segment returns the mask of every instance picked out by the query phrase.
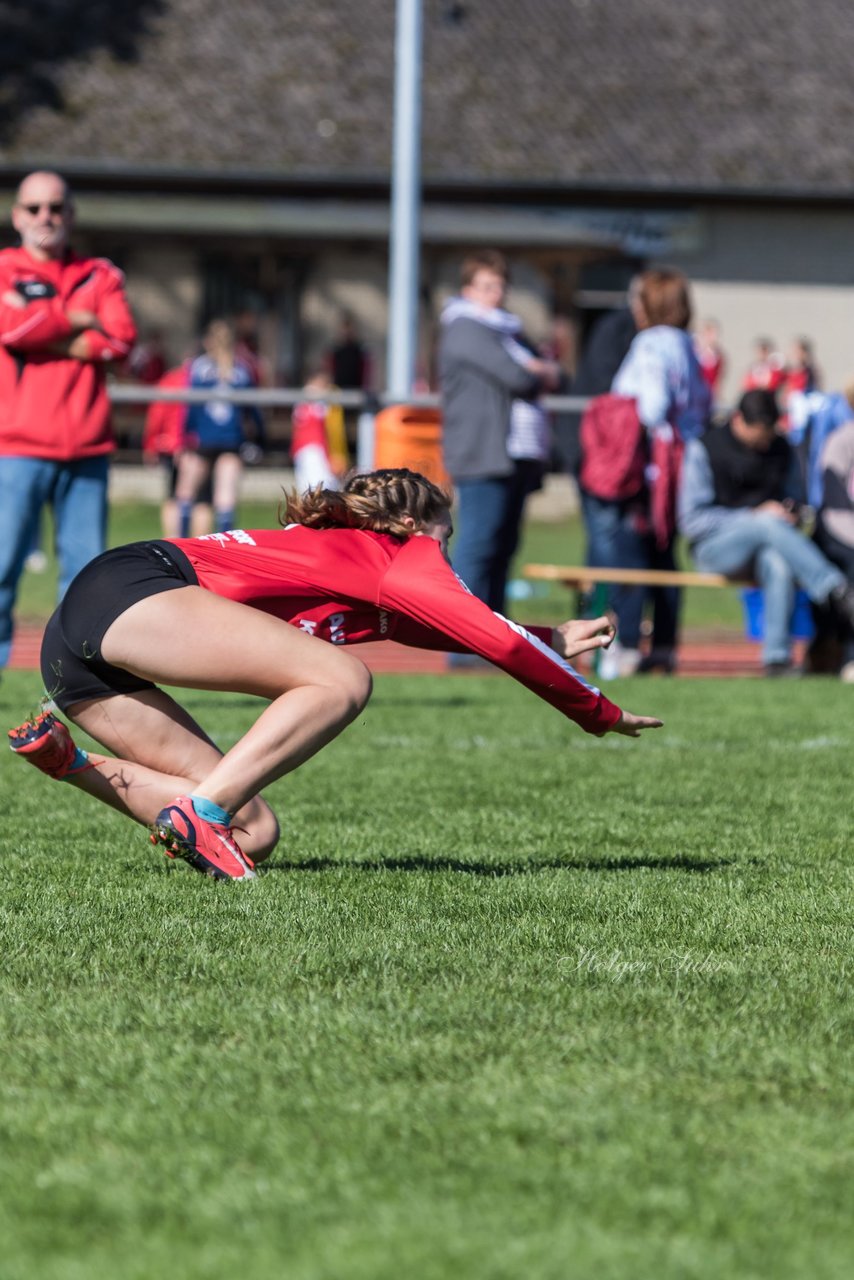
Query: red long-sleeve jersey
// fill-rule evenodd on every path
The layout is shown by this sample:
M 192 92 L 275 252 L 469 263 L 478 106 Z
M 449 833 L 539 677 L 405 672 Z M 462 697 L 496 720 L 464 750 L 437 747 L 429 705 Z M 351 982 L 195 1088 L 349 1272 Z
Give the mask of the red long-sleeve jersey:
M 137 335 L 124 292 L 124 276 L 105 258 L 79 258 L 71 252 L 60 260 L 39 261 L 21 247 L 0 251 L 0 452 L 63 461 L 108 453 L 114 448 L 104 370 L 108 362 L 126 357 Z M 97 316 L 101 328 L 84 331 L 88 346 L 88 360 L 58 355 L 51 345 L 71 336 L 67 312 L 90 311 Z M 27 305 L 11 307 L 2 295 L 17 294 Z
M 190 561 L 203 588 L 277 616 L 306 632 L 339 645 L 389 639 L 420 648 L 476 653 L 502 669 L 592 734 L 602 734 L 619 720 L 621 711 L 549 647 L 550 628 L 527 630 L 493 612 L 469 592 L 446 561 L 437 541 L 424 535 L 405 539 L 353 529 L 316 530 L 294 524 L 279 530 L 237 530 L 190 539 L 173 539 Z

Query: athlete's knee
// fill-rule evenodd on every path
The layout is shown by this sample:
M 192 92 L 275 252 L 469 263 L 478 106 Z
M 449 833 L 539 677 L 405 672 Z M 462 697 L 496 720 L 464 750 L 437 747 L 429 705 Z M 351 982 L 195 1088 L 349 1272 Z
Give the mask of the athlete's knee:
M 338 692 L 343 702 L 343 718 L 348 722 L 361 712 L 369 700 L 372 690 L 372 675 L 364 663 L 357 659 L 351 659 L 338 687 Z

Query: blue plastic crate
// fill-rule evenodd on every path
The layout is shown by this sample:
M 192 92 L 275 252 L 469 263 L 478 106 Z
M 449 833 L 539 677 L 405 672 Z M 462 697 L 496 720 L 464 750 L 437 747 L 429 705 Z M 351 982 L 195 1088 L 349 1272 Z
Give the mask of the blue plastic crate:
M 760 641 L 764 639 L 764 593 L 759 587 L 741 590 L 744 613 L 746 637 L 751 640 Z M 810 600 L 806 593 L 799 589 L 795 593 L 795 599 L 790 621 L 790 635 L 792 639 L 811 640 L 814 636 L 814 627 Z

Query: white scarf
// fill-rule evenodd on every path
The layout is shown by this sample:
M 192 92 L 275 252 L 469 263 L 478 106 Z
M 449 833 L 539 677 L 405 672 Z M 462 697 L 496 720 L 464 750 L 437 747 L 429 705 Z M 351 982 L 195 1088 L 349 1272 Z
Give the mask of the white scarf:
M 516 341 L 513 336 L 521 333 L 522 325 L 520 318 L 501 308 L 488 308 L 480 306 L 463 297 L 457 296 L 448 300 L 441 314 L 441 323 L 448 324 L 459 318 L 471 319 L 484 325 L 503 335 L 503 344 L 509 355 L 519 364 L 524 366 L 531 359 L 532 353 Z

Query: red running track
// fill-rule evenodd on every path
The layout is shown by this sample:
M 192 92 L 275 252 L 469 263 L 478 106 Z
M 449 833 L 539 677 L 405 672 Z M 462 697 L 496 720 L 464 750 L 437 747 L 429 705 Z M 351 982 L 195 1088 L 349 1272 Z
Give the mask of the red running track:
M 738 633 L 727 632 L 699 635 L 688 631 L 679 650 L 679 674 L 683 676 L 756 676 L 762 672 L 759 644 L 744 640 Z M 446 672 L 446 657 L 442 653 L 410 648 L 389 641 L 358 646 L 358 654 L 374 673 L 398 673 L 439 674 Z M 38 669 L 42 630 L 41 626 L 23 625 L 16 630 L 10 664 L 10 668 L 31 670 Z

